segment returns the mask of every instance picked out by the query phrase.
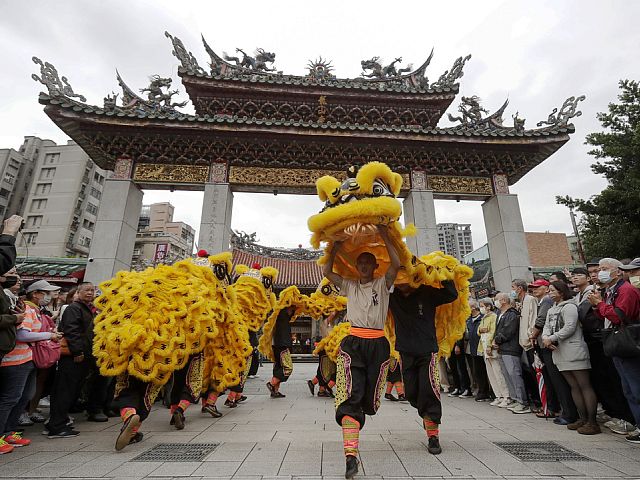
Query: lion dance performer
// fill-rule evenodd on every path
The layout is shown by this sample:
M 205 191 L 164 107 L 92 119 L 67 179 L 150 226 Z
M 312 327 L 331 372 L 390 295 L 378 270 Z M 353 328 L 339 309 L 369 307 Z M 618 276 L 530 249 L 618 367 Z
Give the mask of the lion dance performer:
M 115 278 L 100 285 L 102 293 L 96 300 L 96 306 L 102 311 L 95 319 L 93 352 L 102 375 L 117 377 L 114 404 L 120 411 L 123 424 L 116 441 L 116 451 L 143 439 L 139 427 L 147 417 L 158 393 L 174 373 L 186 370 L 185 382 L 194 393 L 200 390 L 202 362 L 195 361 L 207 343 L 216 338 L 232 309 L 232 302 L 224 288 L 228 285 L 231 254 L 224 253 L 195 261 L 185 260 L 170 266 L 163 265 L 140 272 L 119 272 Z
M 358 471 L 359 430 L 363 427 L 366 414 L 374 415 L 380 404 L 380 397 L 384 391 L 387 369 L 391 357 L 400 358 L 395 348 L 395 329 L 392 315 L 388 314 L 389 293 L 402 266 L 416 287 L 421 284 L 440 287 L 440 272 L 449 280 L 456 274 L 440 265 L 416 259 L 407 248 L 403 236 L 416 233 L 412 224 L 403 230 L 398 221 L 402 210 L 397 198 L 402 186 L 402 177 L 381 162 L 371 162 L 358 169 L 350 169 L 348 178 L 342 183 L 333 177 L 327 176 L 320 178 L 316 184 L 320 199 L 326 203 L 323 210 L 309 219 L 308 226 L 313 233 L 311 243 L 317 249 L 321 242 L 326 242 L 325 254 L 318 262 L 324 266 L 325 276 L 336 285 L 347 298 L 347 322 L 335 328 L 324 345 L 326 353 L 337 361 L 336 393 L 336 419 L 342 428 L 346 467 L 345 478 L 352 478 Z M 459 289 L 462 299 L 456 309 L 435 317 L 439 343 L 445 346 L 445 350 L 463 334 L 468 313 L 467 296 Z
M 290 286 L 281 291 L 272 313 L 265 324 L 259 344 L 259 351 L 273 362 L 273 377 L 266 385 L 270 393 L 271 398 L 284 398 L 285 396 L 280 390 L 281 384 L 287 381 L 293 371 L 293 364 L 290 351 L 291 345 L 291 325 L 305 308 L 307 301 L 307 297 L 299 292 L 297 286 Z

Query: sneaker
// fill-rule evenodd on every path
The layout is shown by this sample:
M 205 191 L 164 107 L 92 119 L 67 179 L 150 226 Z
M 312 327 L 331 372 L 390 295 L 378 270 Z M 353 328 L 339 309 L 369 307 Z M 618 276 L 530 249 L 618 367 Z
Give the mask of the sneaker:
M 27 446 L 31 444 L 31 440 L 23 438 L 21 433 L 16 432 L 12 432 L 4 437 L 4 441 L 14 447 L 20 447 Z
M 57 433 L 52 433 L 50 431 L 46 438 L 52 439 L 65 438 L 70 438 L 75 437 L 79 435 L 79 432 L 75 430 L 71 429 L 67 430 L 64 430 Z
M 450 397 L 455 397 L 460 395 L 461 393 L 461 391 L 460 390 L 456 388 L 447 395 Z
M 490 403 L 488 404 L 491 406 L 499 406 L 499 404 L 504 400 L 500 398 L 496 398 Z
M 240 398 L 236 400 L 236 403 L 242 403 L 246 401 L 248 397 L 243 395 L 242 394 Z
M 324 397 L 329 398 L 330 396 L 330 395 L 326 390 L 322 390 L 318 392 L 317 397 Z
M 307 383 L 307 385 L 309 389 L 312 396 L 316 395 L 315 394 L 315 386 L 312 381 L 313 380 L 308 380 Z
M 437 436 L 433 436 L 428 438 L 428 446 L 427 448 L 430 454 L 436 455 L 440 454 L 442 451 L 439 441 L 439 439 Z
M 607 414 L 603 412 L 597 414 L 596 419 L 599 423 L 605 424 L 610 421 L 613 420 L 618 420 L 611 417 Z
M 510 411 L 511 411 L 522 404 L 518 403 L 520 402 L 513 402 L 508 406 L 505 408 Z
M 358 460 L 356 456 L 351 455 L 347 455 L 346 462 L 345 479 L 350 479 L 354 477 L 358 472 Z
M 217 418 L 223 417 L 221 413 L 220 413 L 215 405 L 208 404 L 204 406 L 203 406 L 201 411 L 203 412 L 201 413 L 209 413 L 212 417 Z
M 115 449 L 116 451 L 120 451 L 128 445 L 131 444 L 133 439 L 136 434 L 134 430 L 140 426 L 141 422 L 140 415 L 134 414 L 129 417 L 124 423 L 116 440 Z
M 583 420 L 580 419 L 576 421 L 568 424 L 566 425 L 569 430 L 573 430 L 573 431 L 577 430 L 586 424 L 587 423 Z
M 172 415 L 170 422 L 170 425 L 173 425 L 177 430 L 181 430 L 184 429 L 185 425 L 185 417 L 183 411 L 179 408 L 175 410 L 175 411 Z
M 561 425 L 565 426 L 570 424 L 572 423 L 574 423 L 569 420 L 561 416 L 557 417 L 553 420 L 553 423 L 557 425 Z
M 30 426 L 34 425 L 34 423 L 30 418 L 29 416 L 26 412 L 21 414 L 18 420 L 18 425 L 22 427 L 23 426 Z
M 325 390 L 328 394 L 330 396 L 328 397 L 335 398 L 335 396 L 331 388 L 327 387 L 326 386 Z
M 584 435 L 591 435 L 600 434 L 601 430 L 600 426 L 596 423 L 587 423 L 576 430 L 578 433 Z
M 15 447 L 4 440 L 4 437 L 0 437 L 0 455 L 10 453 L 14 450 Z
M 130 444 L 140 443 L 143 439 L 144 435 L 142 432 L 135 432 L 129 443 Z
M 441 386 L 441 389 L 442 393 L 449 393 L 450 388 L 447 386 Z
M 512 413 L 517 414 L 525 414 L 532 413 L 530 406 L 520 404 L 515 407 L 511 409 Z
M 275 392 L 275 391 L 270 394 L 271 398 L 285 398 L 286 396 L 287 395 L 280 393 L 282 392 Z
M 50 407 L 50 401 L 49 397 L 45 397 L 41 399 L 40 399 L 38 407 Z
M 634 434 L 630 435 L 625 438 L 626 441 L 635 444 L 640 445 L 640 430 L 636 430 L 636 432 Z
M 459 396 L 459 398 L 471 398 L 473 397 L 473 393 L 468 389 L 465 389 Z
M 476 397 L 475 400 L 477 402 L 486 402 L 490 401 L 490 397 Z
M 510 406 L 512 406 L 513 403 L 511 399 L 507 398 L 504 398 L 497 406 L 500 408 L 506 408 Z
M 108 422 L 108 417 L 104 413 L 98 412 L 99 413 L 88 414 L 87 419 L 87 421 L 94 422 L 102 423 L 103 422 Z
M 44 423 L 46 419 L 41 413 L 32 413 L 29 418 L 35 423 Z
M 515 400 L 511 399 L 509 399 L 506 408 L 509 409 L 514 407 L 519 404 L 519 402 Z
M 274 392 L 275 394 L 275 389 L 271 382 L 267 382 L 266 385 L 268 389 L 272 395 L 272 397 Z
M 404 394 L 400 394 L 398 397 L 398 401 L 404 402 L 408 401 L 407 400 Z
M 388 400 L 391 401 L 398 401 L 398 397 L 397 399 L 393 394 L 389 393 L 386 393 L 384 397 Z
M 631 434 L 636 430 L 635 426 L 624 420 L 620 419 L 612 419 L 604 424 L 604 426 L 610 429 L 614 433 L 623 435 L 627 435 Z
M 225 406 L 229 408 L 236 408 L 237 406 L 237 402 L 233 400 L 227 399 L 224 403 Z

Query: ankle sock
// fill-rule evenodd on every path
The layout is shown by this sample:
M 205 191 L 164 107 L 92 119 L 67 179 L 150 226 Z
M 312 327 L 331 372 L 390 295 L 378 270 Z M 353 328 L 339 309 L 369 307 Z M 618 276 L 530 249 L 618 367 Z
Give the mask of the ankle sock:
M 427 417 L 426 416 L 423 420 L 424 427 L 428 438 L 435 437 L 439 436 L 439 424 L 436 423 L 432 421 Z
M 317 376 L 315 378 L 314 376 L 312 380 L 311 380 L 314 385 L 317 385 L 319 382 Z
M 399 396 L 400 395 L 404 395 L 404 386 L 402 382 L 398 382 L 394 384 L 394 385 Z
M 393 388 L 393 384 L 391 382 L 387 382 L 386 387 L 386 394 L 391 394 Z

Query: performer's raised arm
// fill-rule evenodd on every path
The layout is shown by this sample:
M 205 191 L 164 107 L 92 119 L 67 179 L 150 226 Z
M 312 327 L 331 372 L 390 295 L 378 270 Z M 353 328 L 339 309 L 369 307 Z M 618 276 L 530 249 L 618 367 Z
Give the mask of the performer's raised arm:
M 387 226 L 383 225 L 377 225 L 377 228 L 385 244 L 390 260 L 390 265 L 385 275 L 386 284 L 387 288 L 391 288 L 394 283 L 401 265 L 399 257 L 395 247 L 390 239 Z
M 342 277 L 334 272 L 333 271 L 333 266 L 337 252 L 342 244 L 343 243 L 339 241 L 335 241 L 330 252 L 328 260 L 324 267 L 323 271 L 323 275 L 329 280 L 336 286 L 340 289 L 342 286 Z

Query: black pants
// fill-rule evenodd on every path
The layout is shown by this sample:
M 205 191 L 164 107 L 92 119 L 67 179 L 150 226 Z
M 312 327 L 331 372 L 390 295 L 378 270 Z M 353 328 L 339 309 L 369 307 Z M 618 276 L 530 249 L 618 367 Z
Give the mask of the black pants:
M 173 384 L 170 395 L 171 405 L 176 405 L 182 400 L 186 400 L 192 403 L 197 403 L 199 399 L 202 390 L 203 370 L 204 366 L 203 355 L 200 353 L 191 356 L 184 367 L 173 374 Z
M 293 371 L 293 367 L 290 350 L 288 346 L 277 346 L 273 345 L 273 351 L 275 360 L 273 367 L 273 377 L 277 378 L 282 383 L 287 381 Z
M 86 410 L 90 414 L 101 413 L 105 405 L 109 379 L 101 376 L 93 358 L 86 359 L 82 362 L 76 364 L 71 356 L 62 356 L 58 363 L 54 384 L 51 394 L 51 410 L 48 428 L 51 433 L 58 433 L 66 429 L 69 411 L 77 399 L 76 397 L 83 383 L 90 374 L 92 375 L 91 384 L 88 389 L 89 395 Z
M 359 422 L 361 429 L 365 423 L 365 415 L 375 415 L 380 405 L 380 398 L 385 389 L 387 371 L 390 355 L 390 347 L 388 341 L 385 337 L 370 339 L 361 338 L 350 335 L 342 340 L 336 364 L 336 422 L 341 425 L 344 416 L 350 416 Z
M 406 353 L 401 353 L 402 363 L 402 374 L 404 379 L 405 395 L 412 406 L 417 409 L 420 417 L 424 419 L 426 418 L 438 424 L 441 424 L 442 410 L 440 395 L 440 383 L 438 377 L 437 352 L 418 356 Z
M 478 390 L 477 391 L 476 397 L 480 399 L 489 398 L 491 391 L 486 369 L 486 365 L 483 356 L 475 355 L 469 355 L 469 358 L 472 370 L 472 374 Z
M 162 387 L 149 383 L 143 382 L 135 377 L 125 374 L 118 376 L 115 382 L 115 396 L 111 406 L 118 409 L 127 408 L 134 408 L 142 421 L 146 419 L 157 396 Z
M 571 390 L 566 380 L 554 364 L 551 350 L 546 349 L 542 349 L 542 359 L 546 367 L 551 385 L 556 395 L 562 411 L 562 417 L 570 421 L 574 421 L 577 420 L 578 416 L 577 410 L 571 395 Z
M 526 363 L 523 363 L 522 370 L 522 375 L 527 395 L 531 404 L 540 405 L 541 403 L 535 371 L 532 366 L 534 359 L 534 349 L 529 350 L 524 352 L 524 358 L 526 358 Z
M 403 382 L 402 372 L 402 368 L 401 361 L 396 361 L 395 359 L 391 359 L 388 370 L 387 377 L 387 382 L 394 384 L 398 382 Z
M 471 386 L 464 351 L 456 355 L 454 350 L 449 358 L 449 362 L 452 373 L 454 387 L 461 391 L 470 390 Z
M 598 399 L 609 416 L 625 420 L 633 425 L 635 422 L 634 418 L 622 389 L 622 385 L 620 377 L 611 357 L 607 357 L 604 353 L 602 341 L 597 339 L 593 339 L 588 341 L 587 345 L 589 350 L 591 365 L 591 383 Z
M 253 350 L 251 358 L 251 367 L 250 367 L 248 375 L 253 376 L 257 374 L 260 362 L 258 349 L 254 347 Z
M 318 365 L 316 375 L 318 382 L 319 386 L 324 387 L 324 388 L 328 387 L 330 382 L 335 382 L 336 378 L 336 364 L 329 358 L 324 350 L 319 352 Z

